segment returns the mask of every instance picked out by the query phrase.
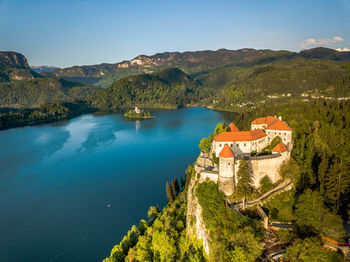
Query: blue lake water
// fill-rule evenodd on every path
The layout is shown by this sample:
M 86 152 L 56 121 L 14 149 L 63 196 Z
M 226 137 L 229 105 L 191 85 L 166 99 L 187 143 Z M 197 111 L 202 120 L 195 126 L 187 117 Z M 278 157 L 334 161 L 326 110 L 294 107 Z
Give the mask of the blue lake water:
M 118 243 L 133 224 L 138 224 L 139 220 L 146 217 L 149 206 L 159 204 L 161 208 L 166 204 L 165 183 L 173 178 L 183 176 L 187 166 L 194 162 L 199 152 L 198 145 L 201 138 L 210 134 L 219 121 L 235 119 L 235 114 L 222 113 L 203 108 L 185 108 L 180 110 L 154 111 L 156 118 L 142 121 L 128 121 L 118 114 L 104 114 L 85 115 L 62 123 L 11 129 L 0 132 L 0 261 L 33 261 L 37 262 L 84 261 L 99 261 L 108 256 L 113 246 Z

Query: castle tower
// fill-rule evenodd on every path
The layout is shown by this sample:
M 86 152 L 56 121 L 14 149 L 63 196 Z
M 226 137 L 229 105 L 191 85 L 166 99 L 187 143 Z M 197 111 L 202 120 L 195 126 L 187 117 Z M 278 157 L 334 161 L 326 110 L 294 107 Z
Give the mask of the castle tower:
M 219 190 L 220 190 L 227 196 L 232 195 L 234 191 L 234 155 L 231 149 L 228 145 L 229 144 L 225 144 L 219 155 L 219 176 L 218 180 Z

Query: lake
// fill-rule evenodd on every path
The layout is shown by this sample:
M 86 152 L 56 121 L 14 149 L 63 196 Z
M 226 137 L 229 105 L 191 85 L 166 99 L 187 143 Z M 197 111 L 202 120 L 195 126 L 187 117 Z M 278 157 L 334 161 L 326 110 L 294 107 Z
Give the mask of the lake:
M 147 211 L 150 205 L 164 206 L 166 202 L 165 183 L 176 177 L 180 179 L 188 165 L 194 162 L 199 153 L 198 145 L 201 138 L 212 133 L 217 123 L 223 120 L 229 121 L 235 119 L 235 114 L 218 112 L 203 108 L 184 108 L 179 110 L 159 111 L 151 111 L 157 118 L 141 121 L 129 121 L 119 114 L 94 114 L 84 115 L 65 122 L 5 130 L 0 132 L 0 261 L 33 261 L 37 262 L 86 261 L 100 261 L 108 256 L 113 246 L 118 243 L 131 227 L 147 216 Z

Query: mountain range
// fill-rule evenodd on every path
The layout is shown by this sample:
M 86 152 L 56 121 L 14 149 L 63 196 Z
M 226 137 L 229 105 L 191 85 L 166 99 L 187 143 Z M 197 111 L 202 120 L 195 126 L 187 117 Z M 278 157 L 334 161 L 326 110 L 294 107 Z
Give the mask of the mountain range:
M 287 51 L 258 50 L 245 48 L 246 49 L 234 50 L 221 49 L 214 51 L 206 50 L 208 51 L 180 52 L 168 52 L 155 54 L 150 56 L 140 55 L 128 61 L 124 61 L 113 64 L 102 63 L 97 65 L 77 66 L 54 70 L 51 73 L 57 77 L 61 77 L 70 80 L 88 84 L 94 84 L 101 87 L 107 87 L 116 80 L 129 75 L 144 73 L 151 73 L 165 68 L 176 67 L 182 70 L 193 77 L 215 69 L 223 68 L 229 66 L 249 66 L 263 64 L 278 60 L 296 57 L 334 60 L 335 61 L 350 61 L 350 52 L 339 52 L 335 50 L 326 48 L 316 48 L 302 51 L 299 53 Z
M 131 60 L 113 64 L 103 64 L 87 66 L 77 66 L 38 73 L 30 69 L 27 61 L 23 55 L 12 52 L 0 52 L 0 105 L 36 106 L 41 103 L 56 99 L 66 101 L 74 99 L 84 99 L 100 109 L 111 109 L 127 107 L 131 107 L 136 104 L 142 107 L 175 108 L 188 105 L 200 105 L 222 110 L 236 110 L 241 107 L 252 106 L 257 103 L 272 103 L 294 99 L 313 99 L 317 98 L 334 99 L 347 99 L 350 95 L 350 52 L 339 52 L 333 49 L 321 48 L 315 48 L 298 52 L 247 49 L 233 50 L 220 49 L 216 51 L 178 52 L 169 52 L 157 54 L 150 56 L 141 55 Z

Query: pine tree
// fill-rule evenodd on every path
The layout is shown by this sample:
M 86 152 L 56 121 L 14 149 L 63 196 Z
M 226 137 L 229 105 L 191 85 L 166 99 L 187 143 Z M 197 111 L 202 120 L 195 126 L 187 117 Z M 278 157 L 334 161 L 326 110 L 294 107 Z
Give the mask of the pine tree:
M 182 175 L 180 178 L 180 184 L 183 191 L 184 189 L 186 184 L 186 180 Z
M 325 190 L 324 186 L 326 174 L 329 167 L 329 160 L 327 156 L 323 155 L 321 157 L 321 161 L 318 167 L 318 174 L 317 178 L 319 182 L 320 192 L 323 196 Z
M 171 186 L 173 194 L 174 200 L 177 197 L 180 191 L 180 189 L 178 181 L 176 177 L 171 181 Z
M 174 201 L 174 197 L 173 195 L 172 188 L 167 181 L 166 186 L 166 191 L 168 202 L 170 202 Z
M 350 165 L 350 161 L 344 162 L 335 161 L 331 166 L 325 178 L 325 194 L 328 200 L 329 200 L 335 204 L 336 211 L 340 210 L 339 209 L 342 195 L 348 194 L 350 191 L 350 176 L 349 171 Z
M 246 196 L 252 193 L 253 189 L 252 183 L 253 184 L 252 176 L 251 174 L 249 165 L 247 161 L 243 159 L 242 159 L 240 163 L 239 168 L 237 174 L 238 181 L 237 186 L 238 193 L 243 197 L 243 209 L 246 198 Z

